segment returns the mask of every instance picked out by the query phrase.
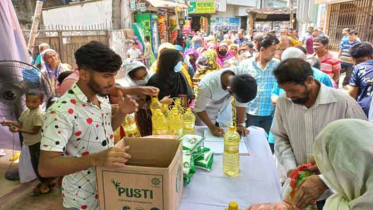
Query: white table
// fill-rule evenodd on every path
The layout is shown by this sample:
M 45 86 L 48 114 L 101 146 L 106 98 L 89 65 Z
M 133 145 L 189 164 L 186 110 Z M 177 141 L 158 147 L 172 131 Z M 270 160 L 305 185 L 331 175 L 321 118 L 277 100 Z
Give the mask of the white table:
M 223 209 L 228 206 L 230 201 L 236 201 L 242 209 L 246 208 L 253 204 L 271 202 L 281 202 L 281 191 L 280 184 L 275 165 L 265 134 L 264 130 L 254 128 L 250 128 L 250 133 L 248 137 L 244 138 L 245 143 L 249 150 L 250 156 L 241 155 L 240 160 L 240 175 L 236 178 L 230 178 L 223 173 L 222 166 L 222 155 L 214 155 L 214 161 L 212 171 L 208 172 L 197 168 L 196 174 L 192 178 L 190 184 L 184 187 L 183 195 L 183 199 L 181 204 L 179 210 L 212 210 Z M 197 127 L 197 133 L 203 133 L 204 127 Z

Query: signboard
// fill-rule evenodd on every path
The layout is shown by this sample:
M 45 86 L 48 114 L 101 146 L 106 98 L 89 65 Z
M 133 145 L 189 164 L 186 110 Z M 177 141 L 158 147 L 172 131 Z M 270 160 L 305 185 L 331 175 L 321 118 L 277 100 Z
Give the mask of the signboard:
M 237 30 L 239 29 L 239 25 L 240 21 L 239 18 L 233 17 L 216 17 L 216 20 L 211 22 L 212 27 L 211 30 L 215 31 L 224 30 L 228 30 L 226 31 L 233 30 Z
M 137 10 L 143 12 L 147 11 L 146 10 L 146 4 L 144 3 L 137 3 Z
M 215 0 L 192 0 L 188 3 L 190 3 L 191 8 L 188 9 L 188 13 L 191 14 L 211 14 L 216 12 L 216 9 Z
M 136 0 L 130 0 L 130 10 L 132 11 L 136 11 Z

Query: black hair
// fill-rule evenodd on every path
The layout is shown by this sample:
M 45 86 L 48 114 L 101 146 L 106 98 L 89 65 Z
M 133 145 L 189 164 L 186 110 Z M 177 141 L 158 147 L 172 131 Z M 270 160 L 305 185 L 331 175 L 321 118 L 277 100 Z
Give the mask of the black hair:
M 373 54 L 373 49 L 372 45 L 368 42 L 362 42 L 354 45 L 350 48 L 349 53 L 350 54 L 352 58 L 356 59 L 365 57 L 372 56 Z
M 253 42 L 245 41 L 243 42 L 242 42 L 241 46 L 240 44 L 241 47 L 245 45 L 251 49 L 254 48 L 254 43 Z
M 82 69 L 91 70 L 99 72 L 115 72 L 119 70 L 121 66 L 122 62 L 122 58 L 107 46 L 100 42 L 92 41 L 86 44 L 81 47 L 75 52 L 75 56 L 76 62 L 78 69 Z
M 245 103 L 249 102 L 255 98 L 257 94 L 257 84 L 255 78 L 254 78 L 248 74 L 244 74 L 240 75 L 237 75 L 233 77 L 230 81 L 230 93 L 234 95 L 236 100 L 241 103 Z
M 157 67 L 158 71 L 157 74 L 164 76 L 170 75 L 170 74 L 174 73 L 174 68 L 177 64 L 182 58 L 182 56 L 179 52 L 178 50 L 172 49 L 166 49 L 164 50 L 163 50 L 159 58 Z
M 38 96 L 41 101 L 45 100 L 44 99 L 44 93 L 40 91 L 36 90 L 30 90 L 26 93 L 26 97 L 29 96 Z
M 349 33 L 350 35 L 355 34 L 353 35 L 358 35 L 358 31 L 354 30 L 350 30 Z
M 132 45 L 138 45 L 138 44 L 135 40 L 134 42 L 133 40 Z
M 305 48 L 302 46 L 297 46 L 294 48 L 300 49 L 306 56 L 308 52 L 307 52 L 306 48 Z
M 321 63 L 318 58 L 312 57 L 307 58 L 306 60 L 311 66 L 312 67 L 316 68 L 320 70 L 321 66 Z
M 258 49 L 259 51 L 262 47 L 266 49 L 267 49 L 267 48 L 277 44 L 279 44 L 279 40 L 278 39 L 275 35 L 271 34 L 266 34 L 260 38 L 258 44 Z
M 145 40 L 149 41 L 150 39 L 150 37 L 149 36 L 145 36 Z
M 141 69 L 145 70 L 146 72 L 146 68 L 144 67 L 139 67 L 129 72 L 128 74 L 131 79 L 135 76 L 136 72 L 140 70 Z
M 63 83 L 61 82 L 65 81 L 63 80 L 73 73 L 73 71 L 67 71 L 60 73 L 60 74 L 57 79 L 58 83 L 61 84 Z
M 277 80 L 278 84 L 283 84 L 292 82 L 298 84 L 304 85 L 304 84 L 308 77 L 313 75 L 313 71 L 310 64 L 304 60 L 303 59 L 295 58 L 291 58 L 285 60 L 281 62 L 277 68 L 273 71 L 273 73 Z
M 326 45 L 330 44 L 329 43 L 329 38 L 325 36 L 317 36 L 314 40 L 314 42 L 318 42 L 325 46 Z
M 56 102 L 52 100 L 57 99 L 59 98 L 53 95 L 50 97 L 49 98 L 46 105 L 46 109 L 47 109 L 52 105 L 54 104 L 52 103 Z

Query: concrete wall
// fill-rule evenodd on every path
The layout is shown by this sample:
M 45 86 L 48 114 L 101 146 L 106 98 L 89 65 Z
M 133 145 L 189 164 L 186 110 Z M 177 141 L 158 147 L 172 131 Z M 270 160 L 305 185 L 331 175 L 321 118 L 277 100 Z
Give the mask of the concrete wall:
M 112 14 L 112 0 L 101 0 L 103 1 L 88 2 L 74 5 L 64 6 L 57 8 L 53 9 L 43 10 L 43 17 L 44 25 L 48 26 L 49 25 L 53 25 L 78 26 L 88 26 L 96 24 L 106 24 L 110 26 Z

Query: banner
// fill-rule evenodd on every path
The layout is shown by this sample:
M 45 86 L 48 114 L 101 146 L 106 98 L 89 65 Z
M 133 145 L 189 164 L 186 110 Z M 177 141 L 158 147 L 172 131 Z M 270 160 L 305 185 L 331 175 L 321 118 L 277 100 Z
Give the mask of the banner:
M 192 0 L 194 1 L 190 1 L 190 6 L 192 7 L 188 9 L 188 13 L 191 14 L 211 14 L 216 12 L 215 9 L 216 9 L 215 0 Z

